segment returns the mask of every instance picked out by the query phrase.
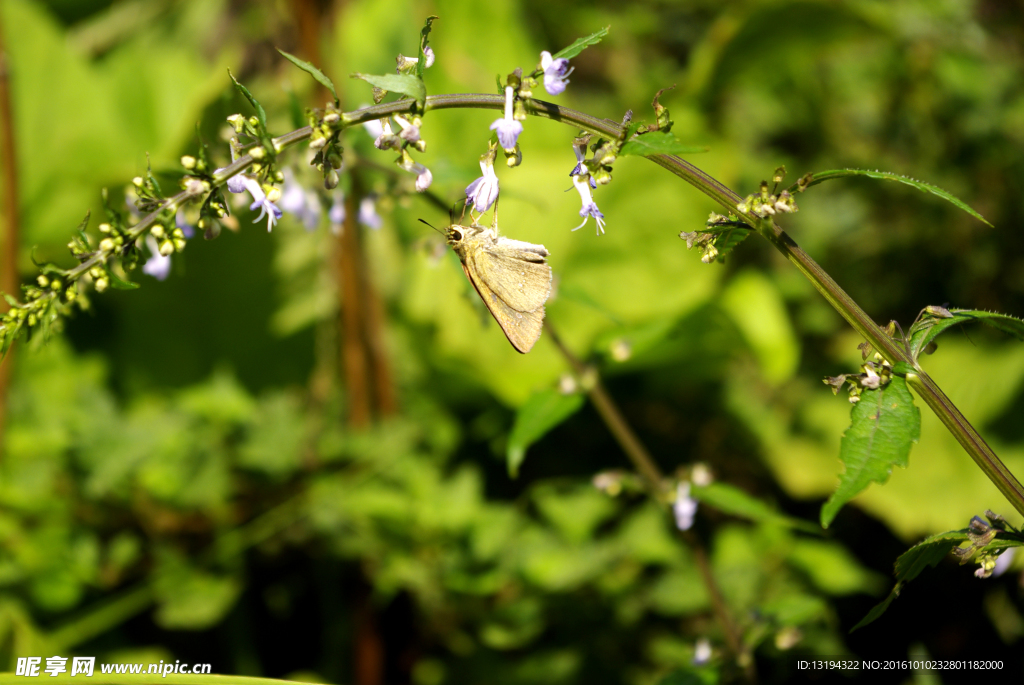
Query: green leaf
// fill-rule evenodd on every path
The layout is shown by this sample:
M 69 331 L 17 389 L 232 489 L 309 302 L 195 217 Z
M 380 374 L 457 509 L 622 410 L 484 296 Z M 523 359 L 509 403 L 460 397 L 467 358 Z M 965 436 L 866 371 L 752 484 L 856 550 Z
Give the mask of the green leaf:
M 570 45 L 553 55 L 554 59 L 564 58 L 570 59 L 576 56 L 589 46 L 595 45 L 601 41 L 609 33 L 610 25 L 588 36 L 578 39 Z
M 108 274 L 111 287 L 122 290 L 132 290 L 137 289 L 141 286 L 136 283 L 122 279 L 116 275 L 113 271 L 108 269 Z
M 689 154 L 707 152 L 709 148 L 702 146 L 685 145 L 669 133 L 662 131 L 652 131 L 635 137 L 624 144 L 620 151 L 619 155 L 631 155 L 648 156 L 656 154 Z
M 822 526 L 827 528 L 843 505 L 865 489 L 871 482 L 886 483 L 894 465 L 903 467 L 907 465 L 911 444 L 917 441 L 920 435 L 920 411 L 913 403 L 913 399 L 903 378 L 893 377 L 886 387 L 865 391 L 851 413 L 851 425 L 842 438 L 840 456 L 845 466 L 838 488 L 822 508 L 821 515 Z
M 707 486 L 691 485 L 691 496 L 700 502 L 725 513 L 756 522 L 770 522 L 820 535 L 820 530 L 817 526 L 806 521 L 784 515 L 760 500 L 733 486 L 718 481 Z
M 895 181 L 909 185 L 923 192 L 931 193 L 951 203 L 986 224 L 992 226 L 983 216 L 968 205 L 946 191 L 931 184 L 893 173 L 860 169 L 843 169 L 841 170 L 829 170 L 812 174 L 811 181 L 804 187 L 810 187 L 824 181 L 851 176 L 866 176 L 870 178 Z M 789 188 L 790 192 L 797 190 L 799 184 L 794 184 Z
M 278 49 L 278 52 L 296 66 L 309 74 L 329 91 L 333 97 L 336 105 L 340 103 L 335 87 L 331 79 L 316 67 L 310 63 L 282 50 Z
M 890 594 L 851 629 L 850 633 L 871 623 L 882 615 L 900 592 L 904 584 L 915 578 L 928 567 L 934 567 L 948 554 L 961 543 L 969 539 L 966 530 L 943 532 L 930 537 L 910 548 L 899 557 L 894 565 L 897 582 Z
M 243 85 L 237 81 L 228 69 L 229 75 L 234 84 L 235 88 L 241 93 L 254 109 L 261 128 L 262 132 L 266 132 L 267 128 L 266 115 L 265 111 L 259 103 Z
M 970 321 L 979 321 L 1024 341 L 1024 321 L 1008 315 L 980 310 L 952 309 L 940 309 L 942 315 L 925 312 L 911 328 L 909 345 L 911 356 L 915 361 L 934 339 L 951 327 Z
M 421 78 L 412 75 L 396 74 L 375 75 L 358 73 L 353 73 L 351 77 L 363 80 L 376 87 L 406 95 L 413 98 L 421 105 L 425 102 L 426 94 L 425 86 Z
M 535 393 L 522 405 L 517 413 L 513 427 L 508 440 L 507 455 L 507 466 L 511 477 L 517 477 L 519 468 L 525 458 L 526 450 L 549 431 L 563 422 L 579 410 L 585 400 L 581 394 L 563 394 L 553 389 L 547 389 Z
M 424 26 L 421 30 L 421 37 L 418 56 L 418 60 L 416 68 L 416 76 L 422 79 L 426 61 L 424 53 L 429 44 L 429 35 L 431 31 L 433 21 L 439 18 L 435 15 L 431 15 L 426 18 Z

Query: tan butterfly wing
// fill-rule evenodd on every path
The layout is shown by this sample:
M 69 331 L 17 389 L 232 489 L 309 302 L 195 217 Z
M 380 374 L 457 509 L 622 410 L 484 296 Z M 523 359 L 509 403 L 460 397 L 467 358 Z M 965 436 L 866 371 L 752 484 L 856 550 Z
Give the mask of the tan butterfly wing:
M 521 312 L 531 312 L 543 306 L 551 293 L 552 269 L 544 260 L 548 253 L 543 247 L 501 238 L 489 249 L 479 251 L 475 257 L 476 271 L 500 299 L 514 310 Z M 535 249 L 523 249 L 519 246 L 527 246 Z
M 519 311 L 510 306 L 504 301 L 481 279 L 475 277 L 470 267 L 463 263 L 463 268 L 468 278 L 514 348 L 521 353 L 528 353 L 541 335 L 545 311 L 542 305 L 531 311 Z

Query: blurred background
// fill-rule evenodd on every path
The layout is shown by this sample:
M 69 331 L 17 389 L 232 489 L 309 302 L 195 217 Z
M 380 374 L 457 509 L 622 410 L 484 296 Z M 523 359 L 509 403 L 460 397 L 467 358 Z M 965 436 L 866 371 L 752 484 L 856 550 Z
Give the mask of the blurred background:
M 383 221 L 376 231 L 350 220 L 339 238 L 329 230 L 327 196 L 314 232 L 288 214 L 269 235 L 244 205 L 236 210 L 240 229 L 208 242 L 195 237 L 162 282 L 135 271 L 141 290 L 104 292 L 47 345 L 18 344 L 1 388 L 3 462 L 0 468 L 0 669 L 10 670 L 17 655 L 95 655 L 102 661 L 211 663 L 214 672 L 338 683 L 651 683 L 689 671 L 707 682 L 736 678 L 691 550 L 675 539 L 670 514 L 628 489 L 614 497 L 593 487 L 594 474 L 631 467 L 595 411 L 586 403 L 529 449 L 517 479 L 505 465 L 516 410 L 572 371 L 546 332 L 529 355 L 515 353 L 482 306 L 441 238 L 416 220 L 447 226 L 447 207 L 477 175 L 495 111 L 450 110 L 426 115 L 423 131 L 436 202 L 412 192 L 412 181 L 361 127 L 344 134 L 349 216 L 369 196 Z M 428 93 L 495 92 L 495 78 L 608 25 L 608 39 L 579 56 L 560 104 L 619 121 L 628 109 L 650 122 L 650 100 L 661 87 L 681 141 L 710 148 L 690 160 L 745 196 L 782 164 L 793 180 L 810 171 L 857 166 L 906 174 L 945 188 L 981 212 L 995 229 L 907 185 L 859 179 L 815 186 L 782 225 L 879 322 L 909 323 L 931 304 L 1024 313 L 1024 53 L 1024 6 L 1002 1 L 611 1 L 217 0 L 1 0 L 16 164 L 0 171 L 17 182 L 17 213 L 5 199 L 2 253 L 23 280 L 35 277 L 32 257 L 71 266 L 65 243 L 88 210 L 98 224 L 104 187 L 118 205 L 131 178 L 151 167 L 166 189 L 175 187 L 181 154 L 195 154 L 198 130 L 218 166 L 226 163 L 225 116 L 250 110 L 230 86 L 228 68 L 261 100 L 275 135 L 303 125 L 302 108 L 324 106 L 327 96 L 273 48 L 311 60 L 336 81 L 346 111 L 371 102 L 369 86 L 348 73 L 391 73 L 397 53 L 414 55 L 424 18 L 436 13 Z M 547 246 L 558 285 L 546 315 L 571 351 L 594 366 L 663 471 L 683 474 L 704 463 L 717 479 L 812 525 L 837 482 L 839 443 L 851 406 L 820 378 L 858 370 L 860 341 L 806 281 L 762 240 L 744 242 L 723 264 L 704 265 L 677 235 L 698 228 L 718 206 L 641 157 L 619 159 L 613 184 L 595 190 L 608 235 L 577 231 L 579 199 L 570 189 L 573 128 L 532 118 L 522 134 L 523 166 L 499 169 L 503 234 Z M 988 507 L 1020 523 L 1011 508 L 925 408 L 921 441 L 885 487 L 872 486 L 818 534 L 771 520 L 752 522 L 700 506 L 695 530 L 764 683 L 795 679 L 795 659 L 821 655 L 1003 659 L 1008 677 L 1024 674 L 1021 562 L 1001 577 L 981 581 L 949 559 L 911 583 L 880 621 L 851 635 L 847 632 L 890 590 L 895 557 L 926 535 L 961 527 Z M 1024 475 L 1024 347 L 983 329 L 946 334 L 925 366 L 1015 473 Z M 315 192 L 320 185 L 303 149 L 290 152 L 296 182 Z M 711 663 L 694 668 L 695 643 L 705 637 L 712 646 Z

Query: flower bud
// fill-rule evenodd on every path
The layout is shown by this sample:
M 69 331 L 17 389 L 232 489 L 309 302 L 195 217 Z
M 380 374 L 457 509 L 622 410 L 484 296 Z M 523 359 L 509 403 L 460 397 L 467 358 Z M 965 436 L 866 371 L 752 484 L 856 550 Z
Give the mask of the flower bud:
M 192 170 L 196 168 L 197 162 L 196 158 L 190 155 L 183 155 L 180 161 L 182 166 L 188 170 Z
M 40 287 L 47 287 L 49 284 L 49 279 L 44 274 L 40 274 L 37 278 L 37 282 Z
M 249 151 L 250 157 L 255 160 L 263 160 L 266 156 L 266 150 L 261 146 L 256 146 Z
M 105 291 L 109 285 L 109 280 L 105 277 L 95 280 L 95 287 L 96 291 L 101 293 Z
M 328 125 L 334 125 L 340 121 L 340 115 L 336 112 L 330 112 L 323 117 L 323 122 Z
M 282 195 L 280 188 L 273 186 L 264 188 L 267 198 L 270 202 L 275 203 L 279 201 Z
M 164 237 L 165 235 L 164 227 L 158 224 L 153 227 L 150 232 L 155 238 L 160 239 Z
M 338 172 L 332 168 L 324 177 L 324 187 L 328 190 L 333 190 L 338 186 L 340 179 Z
M 114 241 L 109 238 L 106 238 L 99 242 L 99 248 L 101 251 L 110 252 L 115 249 L 115 245 Z
M 137 176 L 132 179 L 133 186 L 140 188 L 143 186 L 144 181 L 142 177 Z
M 102 223 L 98 226 L 98 230 L 102 233 L 107 234 L 113 229 L 109 223 Z
M 170 256 L 174 251 L 175 247 L 172 241 L 168 240 L 165 240 L 160 243 L 159 250 L 160 254 L 164 256 Z
M 234 114 L 227 117 L 227 121 L 231 124 L 236 134 L 240 134 L 242 132 L 244 124 L 244 119 L 241 114 Z

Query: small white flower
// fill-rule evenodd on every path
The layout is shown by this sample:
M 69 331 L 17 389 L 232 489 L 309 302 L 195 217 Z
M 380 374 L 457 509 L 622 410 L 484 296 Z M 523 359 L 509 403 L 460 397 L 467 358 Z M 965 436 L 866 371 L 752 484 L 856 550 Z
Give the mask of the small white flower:
M 427 46 L 424 50 L 424 60 L 425 58 L 424 67 L 429 68 L 434 64 L 435 60 L 435 54 L 431 47 Z
M 406 119 L 399 115 L 395 115 L 395 119 L 401 128 L 402 129 L 399 135 L 400 138 L 411 143 L 415 143 L 420 140 L 420 129 L 419 125 Z
M 567 76 L 574 70 L 569 65 L 569 60 L 564 58 L 554 59 L 550 53 L 546 51 L 542 51 L 541 56 L 541 67 L 544 72 L 544 86 L 547 92 L 551 95 L 557 95 L 563 93 L 568 82 Z
M 379 119 L 375 119 L 364 122 L 362 125 L 369 135 L 375 139 L 382 135 L 383 131 L 383 127 Z M 361 105 L 360 109 L 365 109 L 371 105 L 363 104 L 365 105 Z
M 369 228 L 378 229 L 382 226 L 383 220 L 377 213 L 375 207 L 375 200 L 372 195 L 368 195 L 361 200 L 359 210 L 358 221 Z
M 151 256 L 144 265 L 142 269 L 145 274 L 153 277 L 161 281 L 165 280 L 169 274 L 171 266 L 171 258 L 162 254 L 156 239 L 151 235 L 147 235 L 145 240 L 147 248 L 150 250 Z
M 476 179 L 467 186 L 466 191 L 467 200 L 473 205 L 474 210 L 480 213 L 486 212 L 494 203 L 499 193 L 499 180 L 495 173 L 493 165 L 495 155 L 493 150 L 481 157 L 480 166 L 483 175 Z
M 401 147 L 401 143 L 399 137 L 394 134 L 391 126 L 390 119 L 384 119 L 382 125 L 382 131 L 375 140 L 374 144 L 376 148 L 381 150 L 392 149 L 397 149 Z
M 694 654 L 692 661 L 692 665 L 697 666 L 701 666 L 706 664 L 711 660 L 712 652 L 710 641 L 706 638 L 702 638 L 698 639 L 695 645 Z
M 604 234 L 604 217 L 593 200 L 589 183 L 589 174 L 581 174 L 573 177 L 573 184 L 581 196 L 582 206 L 580 211 L 580 215 L 585 220 L 580 225 L 572 229 L 574 231 L 584 226 L 590 217 L 594 217 L 597 223 L 597 231 L 598 235 Z
M 514 149 L 516 145 L 518 137 L 523 132 L 523 125 L 518 121 L 513 118 L 513 111 L 514 89 L 510 86 L 505 87 L 505 94 L 506 98 L 505 105 L 504 117 L 497 120 L 490 126 L 490 130 L 495 130 L 500 144 L 505 151 L 510 151 Z
M 678 485 L 676 499 L 673 505 L 673 511 L 677 527 L 683 531 L 688 530 L 693 526 L 694 517 L 698 507 L 698 501 L 690 497 L 690 482 L 680 482 Z

